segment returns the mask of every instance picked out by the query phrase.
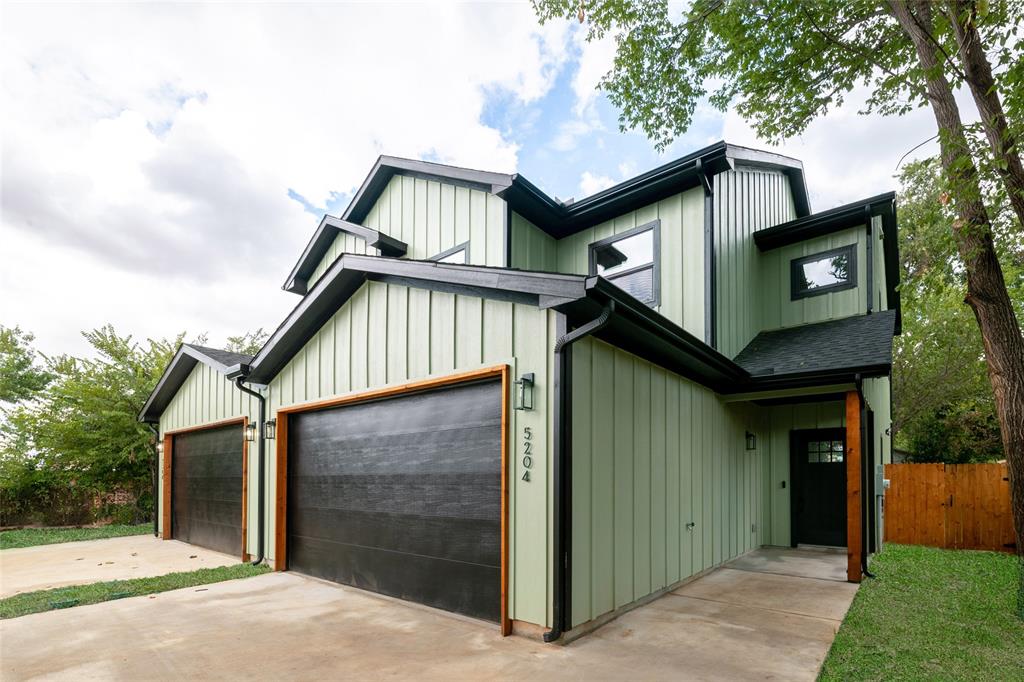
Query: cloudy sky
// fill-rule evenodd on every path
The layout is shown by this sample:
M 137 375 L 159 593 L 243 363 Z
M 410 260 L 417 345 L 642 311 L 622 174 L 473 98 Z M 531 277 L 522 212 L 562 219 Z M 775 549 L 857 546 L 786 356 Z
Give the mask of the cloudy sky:
M 0 11 L 0 124 L 2 132 L 0 227 L 0 324 L 32 331 L 44 353 L 88 351 L 79 331 L 108 323 L 139 338 L 208 333 L 211 345 L 222 344 L 226 336 L 261 327 L 273 329 L 298 299 L 279 287 L 324 212 L 340 213 L 380 153 L 413 157 L 496 171 L 522 173 L 553 196 L 579 198 L 719 139 L 750 146 L 764 146 L 737 116 L 701 109 L 694 127 L 662 156 L 639 133 L 618 133 L 615 110 L 594 87 L 610 66 L 613 44 L 586 44 L 580 28 L 569 23 L 538 24 L 528 4 L 388 5 L 70 5 L 5 3 Z M 921 111 L 899 120 L 858 117 L 854 100 L 778 150 L 804 160 L 814 211 L 894 188 L 893 174 L 902 155 L 935 131 L 930 112 Z M 935 153 L 928 145 L 915 155 Z

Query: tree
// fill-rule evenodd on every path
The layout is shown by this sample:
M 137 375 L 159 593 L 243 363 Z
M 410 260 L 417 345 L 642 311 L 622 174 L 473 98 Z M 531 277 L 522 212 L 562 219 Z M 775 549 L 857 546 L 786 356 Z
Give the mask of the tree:
M 910 460 L 956 463 L 996 460 L 1003 454 L 993 396 L 986 372 L 983 344 L 969 309 L 962 304 L 966 287 L 963 264 L 957 256 L 950 225 L 956 218 L 944 197 L 940 168 L 934 159 L 908 164 L 900 174 L 900 248 L 902 280 L 903 332 L 894 342 L 893 388 L 893 434 L 896 444 L 910 452 Z M 1019 317 L 1024 315 L 1024 243 L 1013 238 L 1013 212 L 990 209 L 1000 249 L 999 256 Z M 986 183 L 985 204 L 993 208 L 998 202 L 998 185 Z
M 13 403 L 32 398 L 47 386 L 52 376 L 37 364 L 37 353 L 31 346 L 33 335 L 22 331 L 17 326 L 10 328 L 0 326 L 0 402 Z
M 991 218 L 982 198 L 979 167 L 996 169 L 1007 201 L 1013 206 L 1023 205 L 1016 143 L 1024 101 L 1024 64 L 1017 34 L 1024 21 L 1024 2 L 997 2 L 991 7 L 967 0 L 853 0 L 843 3 L 802 0 L 695 0 L 686 13 L 679 17 L 661 0 L 607 0 L 590 5 L 583 0 L 533 0 L 541 19 L 575 17 L 589 22 L 588 40 L 614 32 L 618 47 L 612 70 L 601 83 L 619 109 L 622 128 L 641 128 L 662 149 L 690 125 L 696 105 L 706 97 L 719 109 L 733 108 L 750 122 L 761 137 L 771 141 L 794 136 L 856 89 L 865 86 L 870 92 L 862 113 L 901 114 L 928 105 L 936 120 L 945 188 L 956 217 L 950 231 L 965 272 L 966 300 L 979 327 L 1010 474 L 1012 504 L 1018 550 L 1024 558 L 1024 341 L 997 257 Z M 988 144 L 981 156 L 974 155 L 953 91 L 964 83 L 981 105 L 982 124 Z M 1016 230 L 1020 230 L 1024 215 L 1018 211 Z M 1024 590 L 1019 607 L 1024 616 Z
M 269 333 L 265 332 L 262 327 L 238 336 L 231 336 L 227 337 L 227 344 L 224 350 L 237 353 L 255 356 L 265 343 L 269 337 Z

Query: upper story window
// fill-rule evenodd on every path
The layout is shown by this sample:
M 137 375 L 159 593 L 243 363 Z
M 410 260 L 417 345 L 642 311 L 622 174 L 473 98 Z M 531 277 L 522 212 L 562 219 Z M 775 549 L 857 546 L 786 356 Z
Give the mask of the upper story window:
M 651 306 L 658 306 L 660 299 L 659 263 L 660 259 L 660 221 L 656 220 L 639 227 L 590 244 L 590 274 L 604 277 L 640 301 Z
M 856 255 L 855 244 L 812 255 L 791 260 L 791 300 L 795 300 L 848 289 L 856 286 Z
M 440 253 L 430 258 L 429 260 L 444 263 L 466 264 L 469 262 L 468 258 L 469 242 L 464 242 Z

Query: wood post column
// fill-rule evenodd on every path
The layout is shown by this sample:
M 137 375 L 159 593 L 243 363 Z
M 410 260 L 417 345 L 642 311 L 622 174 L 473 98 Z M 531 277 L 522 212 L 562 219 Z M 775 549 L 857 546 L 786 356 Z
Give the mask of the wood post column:
M 847 576 L 849 582 L 860 582 L 862 578 L 861 566 L 863 553 L 862 536 L 862 502 L 861 467 L 862 463 L 861 422 L 861 400 L 858 391 L 847 391 L 845 405 L 846 441 L 847 535 L 847 553 L 848 557 Z

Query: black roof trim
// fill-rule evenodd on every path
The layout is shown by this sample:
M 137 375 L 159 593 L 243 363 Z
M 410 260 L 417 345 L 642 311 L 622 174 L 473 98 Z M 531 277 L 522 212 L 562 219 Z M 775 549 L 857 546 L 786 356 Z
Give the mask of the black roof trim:
M 701 174 L 709 177 L 731 169 L 734 165 L 728 154 L 729 146 L 724 142 L 718 142 L 583 199 L 567 204 L 557 203 L 522 176 L 514 175 L 511 186 L 499 194 L 518 213 L 551 236 L 561 238 L 659 200 L 701 184 Z
M 865 211 L 872 216 L 880 216 L 882 221 L 887 308 L 896 311 L 895 333 L 900 335 L 902 326 L 902 314 L 899 290 L 900 276 L 898 234 L 896 215 L 896 192 L 888 192 L 754 232 L 754 241 L 760 251 L 770 250 L 865 224 Z
M 161 415 L 196 365 L 201 362 L 227 376 L 233 369 L 246 364 L 252 360 L 252 356 L 190 344 L 182 343 L 168 364 L 156 386 L 148 398 L 138 417 L 139 421 L 150 423 L 157 423 Z
M 367 176 L 342 216 L 345 221 L 362 222 L 366 217 L 382 191 L 396 174 L 407 175 L 457 184 L 497 194 L 512 183 L 512 175 L 464 168 L 431 162 L 381 155 Z
M 355 223 L 328 215 L 325 215 L 282 288 L 287 291 L 304 295 L 308 292 L 309 278 L 330 247 L 339 232 L 345 232 L 363 239 L 369 247 L 377 248 L 382 255 L 399 257 L 404 255 L 408 248 L 405 243 L 390 236 Z
M 895 192 L 889 192 L 796 219 L 754 232 L 755 243 L 762 252 L 850 228 L 864 225 L 865 208 L 871 211 L 871 215 L 882 215 L 886 209 L 895 202 Z

